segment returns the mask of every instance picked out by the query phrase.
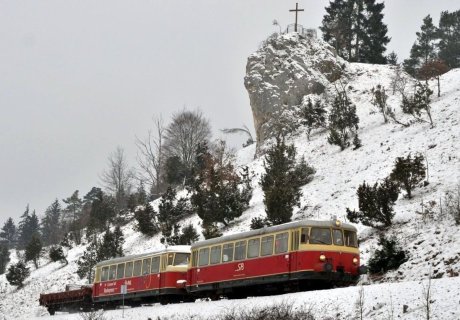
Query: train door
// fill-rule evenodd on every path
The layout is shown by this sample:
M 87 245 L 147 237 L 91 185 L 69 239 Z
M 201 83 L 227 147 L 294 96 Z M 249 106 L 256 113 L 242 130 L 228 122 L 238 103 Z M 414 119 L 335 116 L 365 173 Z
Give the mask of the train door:
M 197 268 L 198 262 L 197 264 L 198 258 L 198 250 L 193 250 L 192 253 L 191 262 L 192 268 L 190 268 L 191 272 L 190 271 L 191 276 L 190 283 L 193 284 L 197 284 L 198 278 Z
M 298 269 L 298 254 L 300 239 L 300 231 L 298 230 L 293 230 L 295 231 L 291 231 L 291 236 L 289 260 L 289 271 L 291 274 L 297 271 Z
M 334 266 L 336 266 L 336 271 L 343 272 L 344 270 L 343 251 L 344 241 L 343 237 L 343 233 L 341 229 L 332 229 L 332 231 L 333 245 L 336 246 L 337 254 L 333 263 Z
M 168 254 L 163 254 L 162 256 L 161 254 L 160 269 L 160 293 L 162 288 L 163 289 L 166 286 L 167 276 L 166 270 L 168 261 Z

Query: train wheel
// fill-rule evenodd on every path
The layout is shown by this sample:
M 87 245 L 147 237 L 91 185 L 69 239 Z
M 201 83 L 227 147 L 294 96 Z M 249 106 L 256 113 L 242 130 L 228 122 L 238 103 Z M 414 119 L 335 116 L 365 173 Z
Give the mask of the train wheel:
M 50 315 L 54 315 L 56 311 L 54 308 L 50 307 L 47 308 L 47 309 Z

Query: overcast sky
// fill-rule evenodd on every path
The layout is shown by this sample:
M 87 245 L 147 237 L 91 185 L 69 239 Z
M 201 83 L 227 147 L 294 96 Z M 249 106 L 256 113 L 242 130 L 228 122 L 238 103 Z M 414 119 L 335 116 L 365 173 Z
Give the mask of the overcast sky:
M 40 215 L 55 198 L 62 199 L 78 189 L 83 196 L 94 186 L 100 186 L 99 176 L 106 166 L 107 155 L 119 145 L 125 149 L 131 163 L 135 165 L 135 136 L 144 137 L 152 123 L 151 117 L 162 114 L 165 119 L 185 106 L 191 108 L 199 107 L 210 120 L 216 137 L 220 128 L 247 125 L 253 127 L 249 100 L 243 84 L 247 56 L 258 48 L 261 41 L 278 28 L 271 25 L 274 18 L 283 26 L 293 22 L 293 14 L 287 11 L 295 6 L 295 1 L 253 0 L 224 1 L 212 0 L 122 0 L 0 0 L 0 225 L 10 216 L 16 219 L 22 214 L 27 203 Z M 441 10 L 459 10 L 459 0 L 390 0 L 386 2 L 385 19 L 391 39 L 387 52 L 394 50 L 401 59 L 407 56 L 423 17 L 430 13 L 437 24 Z M 299 0 L 299 6 L 306 10 L 298 16 L 300 25 L 316 28 L 320 25 L 327 0 Z

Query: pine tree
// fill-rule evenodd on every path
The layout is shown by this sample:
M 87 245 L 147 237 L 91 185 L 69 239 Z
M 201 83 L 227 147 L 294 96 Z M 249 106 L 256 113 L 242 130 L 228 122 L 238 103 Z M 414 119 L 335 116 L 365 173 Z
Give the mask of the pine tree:
M 18 263 L 11 265 L 8 269 L 8 273 L 6 274 L 6 278 L 8 282 L 12 285 L 19 287 L 17 288 L 22 288 L 23 286 L 24 280 L 30 275 L 30 271 L 23 261 L 19 261 Z
M 96 257 L 100 261 L 107 260 L 113 258 L 123 256 L 123 251 L 122 246 L 124 242 L 123 234 L 121 231 L 120 227 L 117 226 L 113 232 L 110 231 L 110 229 L 107 229 L 103 236 L 102 242 L 100 244 L 97 251 L 98 256 Z
M 449 68 L 456 68 L 460 67 L 460 58 L 459 60 L 460 52 L 460 10 L 458 10 L 450 13 L 446 11 L 441 12 L 438 31 L 438 35 L 440 39 L 438 46 L 439 46 L 439 59 L 443 61 L 447 64 Z
M 41 222 L 41 228 L 42 238 L 45 244 L 45 245 L 56 244 L 60 241 L 60 238 L 62 234 L 62 230 L 60 221 L 61 215 L 61 210 L 62 212 L 61 205 L 57 199 L 45 210 L 45 215 Z
M 300 188 L 312 180 L 315 170 L 307 165 L 303 158 L 300 163 L 296 163 L 296 148 L 292 145 L 286 145 L 284 139 L 277 137 L 276 142 L 267 152 L 264 162 L 265 174 L 262 175 L 260 184 L 264 193 L 264 202 L 267 219 L 271 224 L 276 225 L 291 221 L 293 207 L 298 206 L 301 194 Z
M 351 210 L 347 208 L 347 218 L 352 222 L 356 223 L 361 222 L 363 225 L 372 227 L 381 230 L 391 226 L 394 215 L 393 206 L 399 195 L 399 186 L 388 178 L 385 178 L 382 183 L 376 183 L 372 187 L 365 182 L 359 186 L 357 192 L 359 207 L 359 211 Z
M 83 227 L 80 220 L 82 216 L 83 204 L 83 200 L 79 196 L 79 191 L 75 190 L 71 196 L 67 198 L 62 200 L 67 206 L 62 210 L 63 215 L 65 215 L 65 219 L 67 224 L 67 229 L 70 235 L 77 245 L 81 244 L 82 232 Z
M 73 222 L 77 221 L 77 219 L 79 219 L 81 212 L 83 204 L 82 200 L 79 196 L 79 192 L 77 189 L 71 196 L 65 199 L 63 199 L 63 201 L 66 205 L 66 206 L 63 211 L 69 216 L 70 216 L 70 220 Z
M 419 82 L 416 85 L 416 91 L 413 97 L 411 98 L 404 96 L 402 102 L 402 109 L 404 113 L 412 114 L 417 120 L 421 121 L 421 115 L 422 111 L 425 111 L 430 121 L 431 127 L 434 127 L 434 125 L 431 114 L 431 96 L 433 92 L 427 84 L 423 84 Z
M 25 249 L 25 260 L 26 262 L 31 261 L 33 262 L 36 269 L 38 269 L 39 265 L 38 263 L 40 258 L 42 254 L 42 242 L 38 234 L 37 233 L 32 236 L 32 237 Z
M 156 213 L 152 207 L 148 201 L 143 209 L 138 209 L 135 213 L 135 218 L 137 222 L 136 228 L 139 231 L 143 234 L 151 237 L 152 236 L 158 231 L 157 227 L 155 223 L 155 217 Z
M 358 116 L 356 114 L 356 107 L 349 99 L 345 92 L 339 92 L 335 98 L 329 115 L 329 130 L 328 143 L 340 146 L 342 151 L 350 145 L 349 141 L 352 136 L 357 136 L 357 132 L 359 120 Z
M 27 205 L 26 210 L 21 217 L 18 228 L 18 236 L 17 249 L 24 249 L 26 245 L 30 242 L 31 239 L 34 234 L 39 234 L 39 220 L 34 210 L 30 216 L 29 213 L 29 205 Z
M 402 157 L 397 157 L 395 161 L 395 165 L 390 175 L 390 178 L 404 188 L 407 193 L 408 198 L 411 199 L 412 197 L 412 190 L 425 178 L 426 174 L 426 169 L 424 163 L 424 159 L 423 155 L 419 154 L 415 155 L 413 159 L 410 153 L 406 158 Z
M 50 249 L 49 253 L 49 257 L 51 261 L 56 262 L 60 261 L 66 264 L 65 265 L 69 264 L 68 263 L 62 247 L 60 246 L 52 246 Z
M 222 236 L 222 232 L 221 232 L 216 224 L 217 223 L 208 223 L 210 224 L 203 225 L 203 229 L 202 233 L 205 239 L 208 239 L 217 238 Z
M 185 182 L 186 178 L 190 176 L 187 167 L 181 160 L 179 156 L 174 155 L 167 158 L 165 164 L 165 180 L 167 184 L 174 186 L 182 185 Z
M 182 228 L 182 231 L 179 237 L 179 241 L 178 242 L 179 245 L 190 245 L 199 240 L 199 236 L 196 230 L 192 224 L 189 224 Z
M 388 30 L 387 26 L 383 23 L 383 15 L 384 3 L 378 3 L 374 0 L 332 0 L 326 8 L 326 14 L 323 18 L 322 26 L 320 28 L 323 34 L 323 39 L 334 47 L 339 55 L 349 61 L 383 64 L 387 62 L 384 53 L 386 50 L 386 46 L 390 40 L 387 34 Z
M 310 134 L 313 129 L 322 128 L 326 127 L 326 114 L 327 112 L 323 106 L 322 106 L 320 101 L 318 99 L 314 104 L 309 98 L 304 106 L 301 108 L 299 116 L 300 116 L 302 125 L 307 126 L 307 139 L 310 140 Z
M 94 191 L 94 195 L 91 195 L 91 208 L 89 220 L 88 224 L 88 228 L 89 234 L 95 231 L 102 231 L 108 227 L 113 220 L 115 216 L 115 210 L 116 206 L 115 202 L 112 197 L 106 196 L 100 189 Z
M 158 216 L 158 220 L 159 226 L 163 236 L 164 241 L 170 244 L 176 243 L 178 241 L 178 237 L 179 227 L 178 223 L 181 219 L 190 214 L 190 209 L 188 201 L 184 198 L 176 199 L 176 192 L 174 188 L 168 187 L 167 191 L 163 195 L 161 199 L 160 203 L 158 207 L 159 211 Z
M 14 242 L 15 242 L 17 233 L 17 230 L 13 220 L 10 216 L 2 227 L 0 234 L 0 236 L 8 241 L 8 245 L 11 247 Z
M 6 267 L 8 263 L 10 260 L 10 254 L 8 246 L 0 244 L 0 275 L 4 273 L 5 273 Z
M 398 66 L 398 58 L 397 54 L 393 51 L 387 55 L 386 59 L 387 63 L 394 66 Z
M 115 257 L 120 257 L 124 255 L 123 251 L 124 237 L 123 233 L 120 227 L 121 226 L 116 226 L 113 233 L 114 241 L 115 253 Z
M 417 71 L 420 66 L 426 63 L 430 60 L 436 58 L 436 40 L 438 37 L 437 29 L 434 25 L 430 14 L 423 19 L 423 24 L 420 31 L 416 32 L 417 40 L 412 47 L 410 54 L 410 58 L 404 61 L 405 70 L 413 76 L 417 76 Z
M 221 148 L 216 148 L 215 155 L 212 155 L 205 144 L 202 144 L 197 151 L 194 167 L 194 177 L 188 190 L 192 193 L 190 199 L 193 210 L 203 220 L 203 229 L 209 236 L 213 236 L 217 234 L 214 230 L 220 223 L 226 226 L 233 220 L 242 215 L 249 205 L 249 202 L 252 196 L 252 189 L 247 168 L 244 168 L 241 177 L 236 171 L 230 159 L 223 160 L 224 150 Z
M 369 271 L 373 274 L 397 269 L 402 264 L 407 261 L 407 253 L 401 249 L 395 238 L 391 239 L 386 239 L 383 235 L 379 239 L 378 245 L 382 248 L 376 250 L 373 255 L 369 260 Z
M 82 279 L 82 278 L 87 277 L 89 283 L 91 283 L 93 278 L 92 271 L 96 264 L 100 261 L 99 258 L 98 249 L 100 245 L 95 235 L 92 240 L 87 247 L 81 258 L 77 262 L 78 267 L 77 272 L 78 276 Z

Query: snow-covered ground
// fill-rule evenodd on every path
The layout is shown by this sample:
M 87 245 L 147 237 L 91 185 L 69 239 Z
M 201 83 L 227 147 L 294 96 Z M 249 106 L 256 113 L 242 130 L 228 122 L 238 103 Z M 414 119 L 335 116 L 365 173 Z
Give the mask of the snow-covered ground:
M 366 319 L 422 319 L 423 315 L 421 298 L 423 287 L 420 281 L 426 281 L 429 274 L 440 279 L 432 280 L 432 310 L 438 319 L 460 319 L 460 277 L 450 277 L 460 272 L 460 228 L 454 224 L 452 217 L 440 214 L 440 203 L 446 191 L 454 190 L 460 183 L 460 69 L 453 70 L 441 77 L 442 93 L 441 98 L 433 97 L 432 110 L 435 125 L 432 129 L 428 123 L 415 123 L 406 128 L 393 123 L 383 124 L 383 118 L 371 105 L 371 88 L 379 83 L 385 86 L 390 96 L 388 100 L 400 120 L 407 120 L 411 118 L 401 112 L 399 96 L 391 95 L 390 80 L 394 71 L 391 67 L 350 63 L 347 68 L 351 77 L 347 85 L 351 99 L 355 102 L 360 120 L 359 133 L 363 146 L 357 150 L 347 149 L 341 152 L 338 147 L 328 145 L 325 132 L 314 132 L 309 142 L 304 132 L 298 132 L 287 141 L 296 145 L 299 157 L 304 156 L 307 162 L 315 168 L 317 173 L 313 181 L 303 188 L 303 195 L 300 208 L 295 210 L 294 218 L 330 219 L 333 215 L 345 220 L 345 208 L 357 208 L 356 188 L 364 181 L 373 183 L 387 176 L 391 171 L 396 157 L 419 152 L 426 156 L 429 169 L 428 185 L 414 190 L 414 198 L 409 200 L 400 196 L 395 206 L 395 225 L 388 232 L 400 240 L 409 253 L 409 260 L 396 271 L 388 274 L 387 283 L 364 285 Z M 312 306 L 318 318 L 348 319 L 355 314 L 354 305 L 358 295 L 359 287 L 354 287 L 316 292 L 308 292 L 269 297 L 261 297 L 234 301 L 200 302 L 167 306 L 154 306 L 125 310 L 126 319 L 143 319 L 175 315 L 175 320 L 196 314 L 213 317 L 217 314 L 235 307 L 258 306 L 284 301 L 298 305 Z M 46 319 L 46 310 L 38 305 L 39 294 L 43 292 L 61 291 L 68 283 L 86 283 L 76 275 L 76 262 L 84 250 L 83 245 L 72 249 L 68 253 L 69 264 L 65 266 L 42 259 L 41 267 L 37 271 L 31 266 L 32 272 L 23 289 L 18 290 L 8 285 L 4 275 L 0 275 L 0 319 Z M 264 214 L 263 195 L 258 183 L 260 175 L 263 171 L 263 159 L 254 159 L 255 146 L 250 146 L 237 152 L 237 164 L 248 166 L 253 175 L 254 192 L 249 209 L 226 230 L 225 234 L 248 230 L 251 218 Z M 126 241 L 124 247 L 125 254 L 134 254 L 153 250 L 162 247 L 157 236 L 146 238 L 134 230 L 134 223 L 123 226 Z M 373 230 L 359 225 L 363 258 L 364 263 L 375 249 L 377 236 Z M 433 204 L 433 215 L 425 217 L 417 212 L 429 203 Z M 121 310 L 106 312 L 107 319 L 121 319 Z M 59 315 L 52 319 L 79 319 L 79 315 Z M 193 216 L 184 221 L 199 226 L 199 217 Z M 408 311 L 403 314 L 403 304 L 408 305 Z M 18 259 L 13 251 L 12 262 Z M 389 317 L 392 309 L 395 316 Z M 435 88 L 435 82 L 430 84 Z
M 125 310 L 124 315 L 125 319 L 139 320 L 144 319 L 172 319 L 176 320 L 195 319 L 215 319 L 233 310 L 250 310 L 272 305 L 286 303 L 297 308 L 309 309 L 316 319 L 355 319 L 359 311 L 358 304 L 361 286 L 345 288 L 295 293 L 264 297 L 255 297 L 242 300 L 200 301 L 162 306 L 158 304 Z M 408 282 L 376 284 L 362 287 L 364 293 L 361 305 L 363 310 L 364 319 L 415 319 L 426 319 L 426 294 L 428 286 L 428 281 L 412 281 Z M 458 293 L 460 285 L 460 277 L 432 280 L 431 285 L 430 305 L 432 318 L 447 320 L 460 320 L 460 297 Z M 54 316 L 44 316 L 39 319 L 82 319 L 78 314 L 58 314 Z M 122 310 L 113 310 L 104 312 L 104 317 L 108 320 L 120 319 L 122 315 Z M 403 305 L 407 305 L 407 311 L 403 312 Z

